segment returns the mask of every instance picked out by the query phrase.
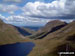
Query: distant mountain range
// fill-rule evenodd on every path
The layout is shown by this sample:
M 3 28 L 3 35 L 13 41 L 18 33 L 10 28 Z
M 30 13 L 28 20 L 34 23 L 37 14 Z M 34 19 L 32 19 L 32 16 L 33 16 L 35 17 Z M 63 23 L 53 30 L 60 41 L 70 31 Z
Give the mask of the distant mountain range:
M 39 38 L 40 39 L 46 36 L 51 33 L 56 31 L 67 25 L 67 24 L 68 23 L 57 20 L 52 21 L 48 22 L 45 26 L 38 30 L 37 33 L 29 37 L 31 38 L 35 38 L 35 39 Z M 36 36 L 37 36 L 37 37 L 36 38 Z
M 67 23 L 55 20 L 55 21 L 48 22 L 44 28 L 40 29 L 40 31 L 37 31 L 40 33 L 41 32 L 45 32 L 45 33 L 39 34 L 37 33 L 35 37 L 35 35 L 33 35 L 33 39 L 37 39 L 34 41 L 36 44 L 36 46 L 33 50 L 28 56 L 59 56 L 59 54 L 57 53 L 62 52 L 67 52 L 65 51 L 70 52 L 75 52 L 75 21 L 72 22 L 68 24 Z M 40 40 L 41 36 L 43 36 L 42 40 L 41 38 Z M 73 55 L 71 56 L 75 56 L 75 54 Z
M 37 31 L 32 30 L 24 27 L 19 27 L 7 24 L 6 24 L 2 21 L 0 19 L 0 45 L 7 44 L 9 44 L 23 41 L 23 42 L 27 40 L 30 42 L 34 42 L 35 44 L 36 45 L 28 56 L 58 56 L 59 55 L 58 52 L 69 51 L 75 52 L 75 21 L 74 21 L 70 23 L 63 22 L 59 20 L 56 20 L 48 22 L 45 26 L 41 28 Z
M 24 28 L 30 29 L 36 31 L 40 29 L 40 28 L 44 26 L 24 26 Z

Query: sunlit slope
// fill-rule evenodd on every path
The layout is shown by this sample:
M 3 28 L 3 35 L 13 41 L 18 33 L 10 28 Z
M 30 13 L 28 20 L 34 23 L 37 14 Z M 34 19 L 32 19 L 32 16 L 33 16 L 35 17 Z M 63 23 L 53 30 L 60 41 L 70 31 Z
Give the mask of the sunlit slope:
M 20 33 L 16 30 L 16 28 L 11 25 L 6 24 L 0 20 L 0 45 L 5 44 L 13 43 L 18 42 L 22 40 Z
M 64 27 L 58 30 L 47 35 L 45 38 L 36 40 L 37 41 L 34 41 L 36 44 L 35 48 L 33 50 L 28 56 L 58 56 L 58 52 L 63 51 L 61 52 L 66 51 L 66 45 L 70 46 L 69 47 L 68 51 L 72 51 L 75 52 L 75 21 L 72 22 Z M 75 56 L 74 54 L 73 56 Z
M 63 22 L 59 20 L 56 20 L 48 22 L 45 26 L 40 29 L 39 29 L 37 33 L 32 35 L 31 37 L 30 35 L 30 38 L 35 39 L 39 39 L 43 38 L 49 34 L 58 30 L 63 27 L 67 25 L 67 23 L 65 22 Z

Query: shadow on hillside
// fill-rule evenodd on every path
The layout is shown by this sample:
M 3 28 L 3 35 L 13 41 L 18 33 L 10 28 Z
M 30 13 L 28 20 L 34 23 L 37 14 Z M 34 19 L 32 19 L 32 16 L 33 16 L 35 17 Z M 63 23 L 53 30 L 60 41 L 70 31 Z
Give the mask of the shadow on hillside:
M 45 37 L 49 34 L 58 30 L 67 25 L 61 25 L 59 26 L 55 26 L 57 27 L 52 28 L 52 30 L 48 32 L 39 38 L 37 39 L 41 39 Z
M 59 46 L 56 47 L 53 52 L 48 53 L 43 56 L 59 56 L 59 53 L 62 52 L 74 52 L 75 53 L 75 48 L 74 48 L 70 45 L 68 44 L 70 43 L 67 43 L 63 44 Z M 75 54 L 70 54 L 71 55 L 67 54 L 68 55 L 64 54 L 66 55 L 60 55 L 63 56 L 75 56 Z
M 75 52 L 75 48 L 74 48 L 68 43 L 61 45 L 57 47 L 57 51 L 60 52 Z
M 25 36 L 32 35 L 23 29 L 19 27 L 14 26 L 16 27 L 16 28 L 20 33 L 21 34 L 24 36 Z
M 70 41 L 75 42 L 75 34 L 73 35 L 68 37 L 67 40 Z

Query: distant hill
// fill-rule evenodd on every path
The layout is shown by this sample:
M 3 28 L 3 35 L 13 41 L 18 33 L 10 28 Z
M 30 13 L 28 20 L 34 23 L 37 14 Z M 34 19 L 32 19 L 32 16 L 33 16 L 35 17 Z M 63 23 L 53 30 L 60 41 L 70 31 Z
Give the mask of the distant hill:
M 67 25 L 67 23 L 65 22 L 63 22 L 59 20 L 56 20 L 48 22 L 45 26 L 40 29 L 39 29 L 37 33 L 31 36 L 30 37 L 30 38 L 39 39 L 43 38 L 49 34 L 50 33 L 54 32 Z
M 5 24 L 1 19 L 0 22 L 0 45 L 6 44 L 15 43 L 21 41 L 22 39 L 21 35 L 14 26 L 7 24 Z
M 23 26 L 23 27 L 34 31 L 38 31 L 41 27 L 44 27 L 42 26 Z
M 23 29 L 30 33 L 31 35 L 36 33 L 36 31 L 28 28 L 22 27 L 22 29 Z
M 25 37 L 26 36 L 28 36 L 36 33 L 36 31 L 28 28 L 22 27 L 14 26 L 18 31 L 19 33 Z
M 75 52 L 75 21 L 72 22 L 63 27 L 58 30 L 54 31 L 55 32 L 50 33 L 42 39 L 37 39 L 34 41 L 36 45 L 32 52 L 27 56 L 59 56 L 58 52 L 65 52 L 66 51 Z M 75 56 L 75 54 L 73 55 L 71 56 Z M 56 24 L 56 23 L 55 22 L 55 24 Z M 37 37 L 36 36 L 36 38 L 37 38 Z

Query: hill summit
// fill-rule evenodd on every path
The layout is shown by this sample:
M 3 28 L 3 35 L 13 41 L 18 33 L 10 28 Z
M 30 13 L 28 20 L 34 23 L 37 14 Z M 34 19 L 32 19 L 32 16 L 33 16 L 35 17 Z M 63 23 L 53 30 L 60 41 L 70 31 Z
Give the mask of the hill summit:
M 32 39 L 34 39 L 39 37 L 40 38 L 38 35 L 45 37 L 41 39 L 37 39 L 34 41 L 36 44 L 36 45 L 32 51 L 28 56 L 59 56 L 59 54 L 57 53 L 62 52 L 67 52 L 65 51 L 70 52 L 75 52 L 75 21 L 74 21 L 70 23 L 65 25 L 64 27 L 59 28 L 59 29 L 49 33 L 48 32 L 48 31 L 45 30 L 46 33 L 47 33 L 49 34 L 46 34 L 42 33 L 42 35 L 39 34 L 35 36 L 36 37 Z M 50 27 L 50 23 L 51 22 L 47 23 L 46 27 L 47 26 Z M 54 22 L 56 21 L 52 21 L 52 23 Z M 73 55 L 71 56 L 75 56 L 75 54 Z M 56 23 L 53 24 L 56 25 Z M 46 28 L 44 29 L 49 29 L 47 28 Z M 43 29 L 43 31 L 44 31 L 44 30 Z M 65 54 L 65 56 L 66 56 L 66 55 Z
M 43 38 L 48 35 L 48 34 L 56 31 L 67 25 L 67 23 L 59 20 L 56 20 L 48 22 L 45 26 L 38 30 L 38 32 L 29 38 L 34 38 L 35 39 L 39 38 Z M 37 37 L 36 38 L 36 36 L 37 36 Z

